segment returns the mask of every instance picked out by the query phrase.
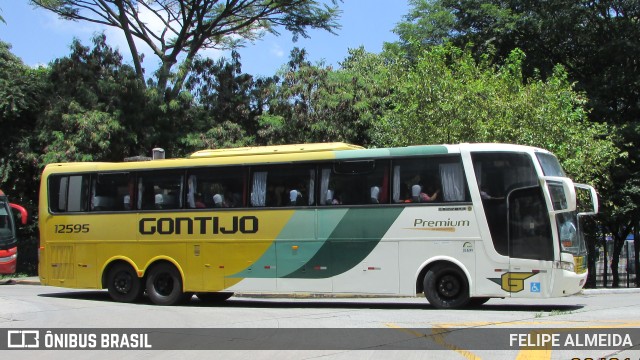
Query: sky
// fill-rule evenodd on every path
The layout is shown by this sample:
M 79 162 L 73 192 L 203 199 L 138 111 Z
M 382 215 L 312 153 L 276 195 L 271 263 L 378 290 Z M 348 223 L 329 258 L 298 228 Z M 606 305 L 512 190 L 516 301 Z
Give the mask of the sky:
M 342 13 L 338 21 L 341 26 L 334 35 L 325 31 L 309 31 L 310 38 L 301 38 L 295 43 L 291 41 L 291 34 L 282 29 L 280 36 L 267 35 L 254 43 L 248 43 L 239 50 L 243 72 L 258 76 L 271 76 L 287 62 L 290 51 L 295 47 L 305 48 L 310 61 L 317 63 L 321 61 L 336 68 L 347 57 L 349 49 L 363 46 L 367 51 L 377 53 L 381 51 L 384 42 L 396 41 L 398 36 L 391 31 L 409 10 L 408 0 L 346 0 L 339 4 Z M 77 22 L 59 19 L 56 15 L 43 9 L 33 7 L 28 0 L 0 0 L 0 14 L 7 24 L 0 23 L 0 40 L 12 45 L 11 51 L 29 66 L 44 65 L 57 58 L 69 55 L 72 39 L 77 38 L 86 46 L 91 45 L 90 39 L 94 34 L 104 31 L 111 46 L 119 49 L 127 62 L 131 63 L 128 47 L 122 33 L 117 29 L 86 22 Z M 146 53 L 144 64 L 148 75 L 150 67 L 157 68 L 156 57 L 143 47 L 138 50 Z M 209 49 L 205 55 L 212 58 L 228 57 L 229 53 Z

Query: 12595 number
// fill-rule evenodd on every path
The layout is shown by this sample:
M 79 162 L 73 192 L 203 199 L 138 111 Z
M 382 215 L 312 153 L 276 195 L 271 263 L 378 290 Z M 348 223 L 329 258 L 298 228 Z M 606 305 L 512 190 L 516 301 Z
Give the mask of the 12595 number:
M 67 224 L 65 225 L 55 225 L 55 233 L 65 234 L 76 233 L 88 233 L 90 229 L 89 228 L 89 224 Z

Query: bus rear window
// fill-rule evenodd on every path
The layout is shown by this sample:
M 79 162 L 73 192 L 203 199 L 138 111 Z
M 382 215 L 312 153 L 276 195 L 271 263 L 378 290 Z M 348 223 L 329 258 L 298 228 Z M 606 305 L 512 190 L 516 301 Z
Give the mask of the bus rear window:
M 88 210 L 88 199 L 89 179 L 89 175 L 64 175 L 62 176 L 51 176 L 49 179 L 49 207 L 52 212 L 83 212 Z

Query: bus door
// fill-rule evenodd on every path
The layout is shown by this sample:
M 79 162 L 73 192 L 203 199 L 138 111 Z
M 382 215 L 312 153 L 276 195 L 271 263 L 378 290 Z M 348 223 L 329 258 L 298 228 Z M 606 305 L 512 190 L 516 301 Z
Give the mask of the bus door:
M 476 152 L 471 154 L 477 182 L 494 249 L 499 254 L 508 259 L 508 266 L 497 265 L 500 276 L 491 279 L 504 291 L 514 297 L 542 297 L 550 291 L 551 270 L 554 253 L 552 232 L 550 224 L 548 207 L 531 157 L 525 153 L 495 152 Z
M 509 277 L 503 280 L 503 289 L 509 291 L 512 297 L 546 297 L 550 295 L 552 285 L 551 281 L 552 275 L 551 271 L 554 257 L 554 244 L 550 218 L 542 188 L 538 185 L 518 188 L 509 192 L 507 197 L 508 215 L 508 237 L 509 271 L 505 276 Z

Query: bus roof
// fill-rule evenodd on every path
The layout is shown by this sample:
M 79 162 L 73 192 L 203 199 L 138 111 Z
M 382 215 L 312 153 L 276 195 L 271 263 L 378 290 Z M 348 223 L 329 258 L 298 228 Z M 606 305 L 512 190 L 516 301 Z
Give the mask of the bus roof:
M 219 149 L 210 149 L 197 151 L 188 156 L 190 158 L 206 158 L 217 157 L 240 156 L 249 156 L 275 154 L 284 154 L 303 153 L 327 151 L 334 151 L 349 150 L 364 149 L 363 147 L 341 142 L 334 142 L 332 143 L 321 143 L 299 144 L 284 145 L 262 146 Z
M 363 159 L 402 157 L 459 153 L 464 148 L 474 151 L 545 151 L 534 147 L 506 144 L 476 144 L 438 145 L 421 145 L 401 147 L 367 149 L 360 146 L 341 142 L 319 143 L 265 146 L 204 150 L 198 151 L 185 158 L 166 159 L 137 162 L 89 162 L 55 163 L 49 164 L 45 169 L 46 173 L 53 172 L 120 171 L 218 165 L 240 165 L 295 162 L 300 161 L 340 160 L 345 161 Z

